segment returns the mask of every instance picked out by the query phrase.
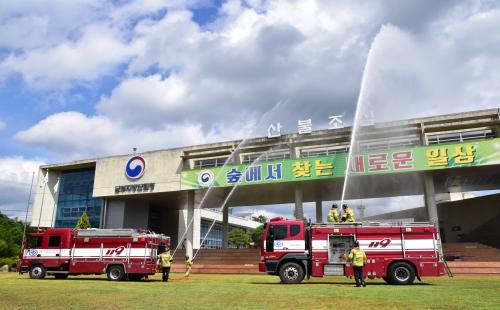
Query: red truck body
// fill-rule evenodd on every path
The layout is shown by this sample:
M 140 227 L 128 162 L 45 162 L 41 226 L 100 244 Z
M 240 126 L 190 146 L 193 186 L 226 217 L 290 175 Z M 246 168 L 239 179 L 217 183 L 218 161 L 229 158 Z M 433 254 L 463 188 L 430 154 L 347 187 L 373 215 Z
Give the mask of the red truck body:
M 155 273 L 157 268 L 156 262 L 159 247 L 170 248 L 170 238 L 166 236 L 132 229 L 95 229 L 79 230 L 68 228 L 49 228 L 30 235 L 22 248 L 18 272 L 23 273 L 28 272 L 31 278 L 43 278 L 47 274 L 53 275 L 57 278 L 65 278 L 69 275 L 86 274 L 100 274 L 107 273 L 109 280 L 120 280 L 127 276 L 131 279 L 139 279 L 146 275 L 151 275 Z
M 279 217 L 270 220 L 266 225 L 263 243 L 261 247 L 261 261 L 259 265 L 259 271 L 274 275 L 279 275 L 283 283 L 300 283 L 304 277 L 321 277 L 327 275 L 353 276 L 353 269 L 351 263 L 345 260 L 356 239 L 367 255 L 367 263 L 364 269 L 365 276 L 369 278 L 382 278 L 387 282 L 394 284 L 407 284 L 412 283 L 415 277 L 440 276 L 445 275 L 445 265 L 440 248 L 439 234 L 435 227 L 426 223 L 410 223 L 402 226 L 376 223 L 369 224 L 357 223 L 336 223 L 307 225 L 302 221 L 286 220 Z

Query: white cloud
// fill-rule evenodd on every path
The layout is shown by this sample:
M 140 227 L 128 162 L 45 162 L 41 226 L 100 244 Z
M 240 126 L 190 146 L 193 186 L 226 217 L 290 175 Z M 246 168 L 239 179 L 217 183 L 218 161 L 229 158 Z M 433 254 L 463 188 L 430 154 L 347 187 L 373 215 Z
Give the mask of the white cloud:
M 63 112 L 48 117 L 29 129 L 16 134 L 16 139 L 27 144 L 45 147 L 65 160 L 88 157 L 128 153 L 134 146 L 142 151 L 200 144 L 224 140 L 234 133 L 221 131 L 215 126 L 207 130 L 202 130 L 202 126 L 198 124 L 180 123 L 171 125 L 167 124 L 156 130 L 140 127 L 134 127 L 124 126 L 120 123 L 103 116 L 96 116 L 90 117 L 78 112 Z M 234 128 L 242 136 L 246 128 Z
M 296 131 L 297 119 L 313 118 L 314 129 L 326 128 L 327 115 L 346 113 L 346 120 L 352 116 L 367 52 L 376 33 L 383 23 L 393 23 L 383 27 L 374 44 L 371 64 L 373 77 L 370 82 L 369 100 L 382 115 L 403 118 L 499 106 L 499 77 L 495 70 L 500 64 L 497 51 L 500 47 L 494 31 L 484 31 L 498 26 L 498 11 L 456 2 L 422 6 L 419 1 L 362 3 L 322 1 L 253 1 L 243 4 L 239 1 L 229 1 L 223 5 L 214 23 L 201 27 L 193 21 L 193 13 L 188 11 L 182 2 L 151 0 L 141 6 L 135 1 L 104 10 L 105 21 L 92 22 L 76 34 L 76 39 L 62 41 L 50 47 L 39 48 L 11 55 L 4 60 L 0 67 L 20 73 L 30 85 L 52 87 L 71 87 L 76 82 L 94 83 L 100 77 L 125 67 L 126 75 L 118 77 L 118 85 L 96 102 L 96 115 L 58 113 L 17 134 L 18 140 L 32 145 L 43 146 L 59 154 L 84 155 L 117 153 L 131 149 L 127 142 L 115 142 L 117 135 L 136 137 L 139 132 L 143 142 L 146 148 L 173 146 L 206 142 L 216 138 L 239 138 L 239 128 L 259 123 L 258 119 L 278 102 L 287 102 L 262 123 L 263 127 L 274 121 L 281 121 L 287 132 Z M 78 125 L 71 129 L 72 135 L 80 137 L 84 143 L 79 144 L 61 134 L 57 123 L 73 119 Z M 166 129 L 190 132 L 200 137 L 177 140 L 173 137 L 163 144 Z M 157 10 L 171 7 L 164 16 Z M 88 131 L 93 127 L 104 128 L 99 132 Z M 264 136 L 264 128 L 254 130 Z
M 85 29 L 81 38 L 75 42 L 64 42 L 53 47 L 36 49 L 17 55 L 12 54 L 0 63 L 0 68 L 6 71 L 20 74 L 31 87 L 38 88 L 69 88 L 73 82 L 90 82 L 104 75 L 113 73 L 119 64 L 132 56 L 134 47 L 126 45 L 119 40 L 116 33 L 105 25 L 101 24 L 95 24 Z
M 1 121 L 0 122 L 0 131 L 1 131 L 7 127 L 5 126 L 7 126 L 5 122 Z
M 17 217 L 24 219 L 33 171 L 35 174 L 35 178 L 38 171 L 38 167 L 45 163 L 41 160 L 35 159 L 26 159 L 20 156 L 11 156 L 7 157 L 0 157 L 0 169 L 2 173 L 0 176 L 0 211 L 11 217 Z
M 3 47 L 17 49 L 27 49 L 44 47 L 47 48 L 59 43 L 63 40 L 79 31 L 83 26 L 96 21 L 104 16 L 105 12 L 111 7 L 105 1 L 99 0 L 74 0 L 70 1 L 62 0 L 19 0 L 15 1 L 2 1 L 0 4 L 0 46 Z
M 120 115 L 120 120 L 124 121 L 131 124 L 136 123 L 147 123 L 153 121 L 163 123 L 167 114 L 178 114 L 183 108 L 182 103 L 186 101 L 189 95 L 186 82 L 173 75 L 166 79 L 161 79 L 163 78 L 158 74 L 145 77 L 135 77 L 124 81 L 114 89 L 110 97 L 103 97 L 97 106 L 97 110 L 104 115 Z
M 484 13 L 478 13 L 464 20 L 455 21 L 436 36 L 417 36 L 392 25 L 384 26 L 376 37 L 367 64 L 364 100 L 360 106 L 362 110 L 372 109 L 375 113 L 375 121 L 381 121 L 410 118 L 498 107 L 500 99 L 500 78 L 497 73 L 500 63 L 500 42 L 496 33 L 485 29 L 500 28 L 500 9 Z

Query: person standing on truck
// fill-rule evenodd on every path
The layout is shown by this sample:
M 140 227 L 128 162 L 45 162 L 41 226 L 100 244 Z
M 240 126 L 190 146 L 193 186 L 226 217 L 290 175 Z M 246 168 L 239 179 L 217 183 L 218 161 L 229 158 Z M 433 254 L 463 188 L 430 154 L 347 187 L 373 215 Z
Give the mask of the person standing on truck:
M 354 211 L 350 208 L 349 208 L 347 204 L 343 204 L 342 209 L 343 207 L 344 215 L 342 215 L 342 222 L 355 222 L 355 216 Z
M 170 254 L 170 250 L 166 250 L 159 255 L 158 258 L 162 267 L 162 281 L 164 282 L 168 282 L 170 269 L 171 267 L 171 263 L 173 259 Z
M 364 288 L 366 285 L 364 279 L 364 275 L 363 268 L 366 264 L 367 259 L 365 252 L 361 249 L 358 241 L 354 241 L 354 246 L 351 250 L 348 256 L 348 260 L 352 262 L 356 287 L 360 287 L 361 284 Z
M 327 221 L 330 222 L 336 223 L 340 222 L 340 214 L 338 210 L 338 206 L 335 204 L 333 204 L 330 211 L 329 212 L 327 217 Z
M 185 267 L 186 267 L 186 271 L 184 276 L 187 277 L 189 277 L 192 267 L 193 263 L 189 256 L 186 256 Z

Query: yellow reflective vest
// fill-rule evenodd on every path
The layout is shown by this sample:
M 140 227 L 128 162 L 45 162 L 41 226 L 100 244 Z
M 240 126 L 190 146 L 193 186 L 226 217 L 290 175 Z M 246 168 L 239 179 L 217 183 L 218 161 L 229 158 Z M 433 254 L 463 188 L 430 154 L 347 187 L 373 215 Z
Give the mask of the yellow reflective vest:
M 342 217 L 343 222 L 355 222 L 355 215 L 353 210 L 349 208 L 345 208 L 347 209 L 344 209 L 344 215 Z
M 173 260 L 173 258 L 171 256 L 169 251 L 163 253 L 158 256 L 160 261 L 161 266 L 164 267 L 171 267 L 171 263 Z
M 348 256 L 349 261 L 351 261 L 354 267 L 363 267 L 366 263 L 367 260 L 364 251 L 358 247 L 356 247 L 351 250 Z
M 186 260 L 185 264 L 186 268 L 187 269 L 192 267 L 193 263 L 191 260 Z
M 337 209 L 331 209 L 328 214 L 327 218 L 328 222 L 340 222 L 340 215 Z

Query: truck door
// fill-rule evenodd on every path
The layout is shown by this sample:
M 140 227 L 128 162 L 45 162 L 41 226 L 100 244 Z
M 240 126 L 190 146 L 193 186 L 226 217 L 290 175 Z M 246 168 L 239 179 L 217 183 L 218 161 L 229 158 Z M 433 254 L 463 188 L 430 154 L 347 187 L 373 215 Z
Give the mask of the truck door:
M 50 235 L 48 239 L 47 248 L 47 258 L 50 258 L 51 262 L 50 264 L 52 267 L 56 267 L 60 266 L 61 262 L 61 236 L 59 235 Z
M 266 238 L 266 252 L 274 252 L 276 247 L 279 249 L 283 248 L 282 243 L 280 240 L 286 239 L 288 236 L 288 225 L 284 224 L 270 224 L 269 227 L 268 232 Z
M 23 258 L 28 259 L 38 258 L 42 256 L 42 250 L 41 250 L 43 242 L 44 237 L 41 235 L 32 234 L 32 235 L 28 237 L 27 243 L 27 247 L 24 251 L 23 256 Z

